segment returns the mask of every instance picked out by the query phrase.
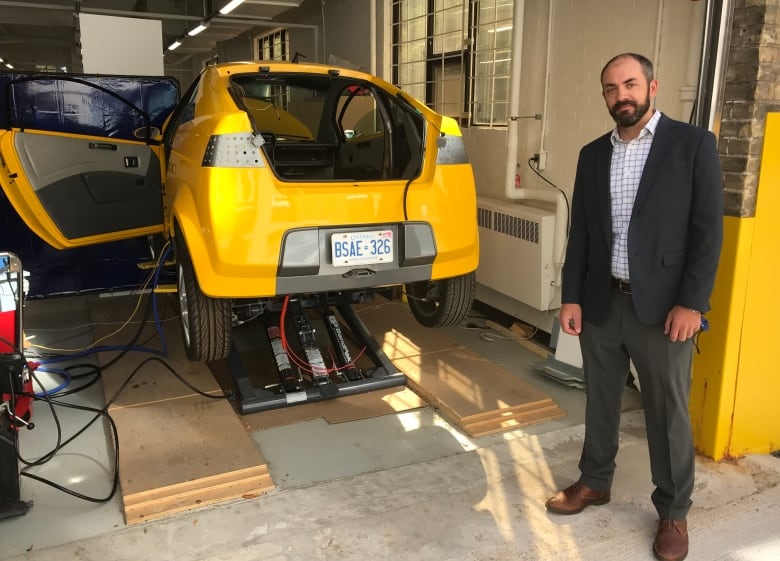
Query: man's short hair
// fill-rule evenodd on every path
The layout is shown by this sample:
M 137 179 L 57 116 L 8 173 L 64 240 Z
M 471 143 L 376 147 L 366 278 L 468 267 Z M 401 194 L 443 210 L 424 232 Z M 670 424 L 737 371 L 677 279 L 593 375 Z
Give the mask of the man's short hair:
M 601 82 L 603 85 L 603 77 L 607 68 L 616 61 L 622 58 L 631 58 L 640 63 L 643 73 L 647 79 L 648 83 L 654 79 L 654 72 L 652 62 L 643 55 L 635 53 L 621 53 L 610 59 L 603 67 L 600 76 Z

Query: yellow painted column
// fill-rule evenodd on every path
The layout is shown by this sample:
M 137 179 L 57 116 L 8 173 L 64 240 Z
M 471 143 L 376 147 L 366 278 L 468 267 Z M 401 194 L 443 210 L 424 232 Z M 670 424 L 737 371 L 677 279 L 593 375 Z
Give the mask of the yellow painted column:
M 769 113 L 767 117 L 757 196 L 755 218 L 724 217 L 724 244 L 712 300 L 712 311 L 707 314 L 711 326 L 710 331 L 700 334 L 699 343 L 702 353 L 695 356 L 690 406 L 695 445 L 701 453 L 716 460 L 752 453 L 767 453 L 780 448 L 780 407 L 777 402 L 780 391 L 780 344 L 776 343 L 780 313 L 778 298 L 780 291 L 780 113 Z

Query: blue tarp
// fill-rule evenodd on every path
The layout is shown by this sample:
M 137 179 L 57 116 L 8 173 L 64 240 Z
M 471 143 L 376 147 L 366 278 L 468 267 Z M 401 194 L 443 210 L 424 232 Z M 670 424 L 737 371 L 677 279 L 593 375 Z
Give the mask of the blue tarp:
M 133 132 L 147 125 L 161 129 L 164 121 L 173 110 L 179 99 L 179 85 L 176 79 L 169 77 L 148 77 L 56 74 L 0 73 L 0 128 L 17 127 L 127 139 L 139 139 Z

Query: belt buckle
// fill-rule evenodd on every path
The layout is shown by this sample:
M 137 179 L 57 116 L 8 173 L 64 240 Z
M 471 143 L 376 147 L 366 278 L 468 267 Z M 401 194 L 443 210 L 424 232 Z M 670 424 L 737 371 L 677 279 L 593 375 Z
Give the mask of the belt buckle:
M 629 282 L 624 281 L 620 279 L 617 279 L 618 285 L 618 289 L 620 293 L 629 295 L 632 294 L 631 289 L 631 283 Z

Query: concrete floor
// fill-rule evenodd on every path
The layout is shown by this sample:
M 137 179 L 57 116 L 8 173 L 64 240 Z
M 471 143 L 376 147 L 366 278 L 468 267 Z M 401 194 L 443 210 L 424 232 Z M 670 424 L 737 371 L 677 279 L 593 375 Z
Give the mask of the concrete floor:
M 36 503 L 27 516 L 0 521 L 0 560 L 154 560 L 199 561 L 259 560 L 282 561 L 395 559 L 399 560 L 651 560 L 656 517 L 648 496 L 652 490 L 638 394 L 626 389 L 618 466 L 611 503 L 572 517 L 549 515 L 542 506 L 548 496 L 577 477 L 576 465 L 583 436 L 584 394 L 537 374 L 539 357 L 510 340 L 480 338 L 481 331 L 450 328 L 447 333 L 549 394 L 567 413 L 567 417 L 501 434 L 473 439 L 460 434 L 430 408 L 335 425 L 315 420 L 252 433 L 268 461 L 276 489 L 258 498 L 230 502 L 136 525 L 124 526 L 119 497 L 99 506 L 81 501 L 24 478 L 22 495 Z M 733 463 L 715 463 L 700 457 L 689 525 L 691 536 L 691 561 L 766 561 L 780 559 L 780 458 L 753 455 Z M 95 428 L 46 467 L 46 474 L 91 495 L 105 495 L 110 487 L 105 433 Z M 39 327 L 38 336 L 53 342 L 66 336 L 75 347 L 88 337 L 83 302 L 64 300 L 28 311 L 27 325 Z M 50 413 L 39 405 L 36 409 L 37 430 L 21 433 L 23 453 L 34 455 L 52 446 Z M 65 430 L 83 423 L 81 413 L 61 419 Z M 96 388 L 77 399 L 98 404 L 103 394 Z

